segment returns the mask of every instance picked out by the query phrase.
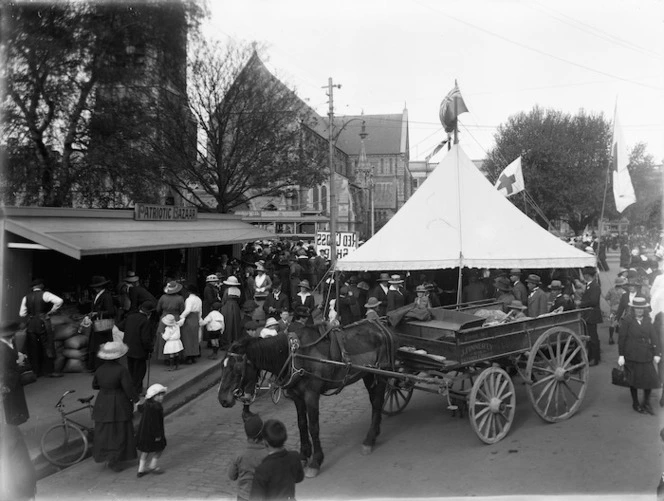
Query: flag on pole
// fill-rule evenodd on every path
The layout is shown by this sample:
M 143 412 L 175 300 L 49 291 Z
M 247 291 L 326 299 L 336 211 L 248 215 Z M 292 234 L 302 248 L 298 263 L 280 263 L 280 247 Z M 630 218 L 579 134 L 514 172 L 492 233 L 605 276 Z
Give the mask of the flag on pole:
M 428 163 L 432 157 L 438 153 L 448 142 L 450 138 L 447 138 L 437 145 L 434 149 L 425 159 L 425 163 Z
M 611 151 L 612 157 L 612 168 L 613 190 L 616 208 L 620 214 L 630 205 L 636 202 L 635 194 L 628 169 L 629 158 L 616 110 L 614 114 L 614 124 L 613 139 Z
M 503 170 L 495 184 L 496 189 L 505 196 L 508 197 L 524 190 L 525 189 L 525 185 L 523 177 L 521 161 L 521 157 L 519 157 L 511 163 Z
M 442 125 L 447 133 L 453 132 L 457 126 L 457 119 L 460 114 L 468 111 L 455 79 L 455 86 L 446 96 L 441 103 L 439 113 L 439 117 Z

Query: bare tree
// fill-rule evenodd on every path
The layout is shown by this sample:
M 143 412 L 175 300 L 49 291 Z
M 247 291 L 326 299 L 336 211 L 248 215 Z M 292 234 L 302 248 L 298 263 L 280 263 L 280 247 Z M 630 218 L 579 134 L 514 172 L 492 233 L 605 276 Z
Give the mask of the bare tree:
M 162 117 L 172 125 L 160 127 L 167 133 L 155 146 L 165 170 L 165 177 L 173 191 L 202 210 L 228 212 L 258 197 L 276 194 L 294 185 L 308 187 L 321 183 L 325 175 L 326 143 L 313 129 L 316 117 L 312 110 L 289 88 L 269 72 L 251 47 L 237 44 L 225 45 L 197 39 L 190 51 L 188 96 L 189 106 L 187 113 L 179 113 L 177 107 L 171 107 L 176 112 Z

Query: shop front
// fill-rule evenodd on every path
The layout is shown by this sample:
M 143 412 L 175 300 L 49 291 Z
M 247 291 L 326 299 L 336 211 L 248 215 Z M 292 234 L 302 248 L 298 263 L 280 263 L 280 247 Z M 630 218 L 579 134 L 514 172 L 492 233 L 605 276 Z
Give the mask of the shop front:
M 173 280 L 199 284 L 208 270 L 213 270 L 222 255 L 240 258 L 241 244 L 255 240 L 275 238 L 273 234 L 243 222 L 241 217 L 235 215 L 198 213 L 194 207 L 152 206 L 140 204 L 133 210 L 70 209 L 58 208 L 15 207 L 0 208 L 0 278 L 2 285 L 0 292 L 0 329 L 12 327 L 20 321 L 18 313 L 22 297 L 29 291 L 32 278 L 39 277 L 45 279 L 48 289 L 82 312 L 90 300 L 88 284 L 92 275 L 103 275 L 115 285 L 121 283 L 128 270 L 136 271 L 145 285 L 155 296 L 161 295 L 164 283 Z

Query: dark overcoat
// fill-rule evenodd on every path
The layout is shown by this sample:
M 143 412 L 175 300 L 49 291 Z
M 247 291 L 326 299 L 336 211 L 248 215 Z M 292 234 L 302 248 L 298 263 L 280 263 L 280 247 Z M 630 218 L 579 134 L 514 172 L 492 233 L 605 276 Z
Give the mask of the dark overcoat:
M 600 307 L 601 289 L 599 284 L 595 278 L 592 281 L 588 283 L 580 299 L 579 308 L 593 308 L 588 313 L 584 319 L 589 324 L 597 324 L 602 323 L 603 319 Z
M 139 399 L 135 391 L 129 371 L 116 360 L 109 360 L 101 364 L 95 373 L 92 384 L 93 389 L 100 390 L 95 401 L 92 418 L 96 422 L 112 422 L 131 421 L 133 414 L 133 403 Z
M 652 362 L 654 355 L 661 356 L 661 351 L 660 340 L 656 333 L 654 328 L 648 315 L 644 315 L 641 325 L 632 315 L 625 316 L 620 324 L 618 345 L 619 351 L 619 355 L 624 357 L 628 361 L 643 363 Z
M 131 313 L 122 321 L 117 326 L 124 334 L 123 342 L 129 347 L 127 357 L 138 359 L 146 359 L 149 353 L 153 351 L 154 335 L 152 323 L 149 316 L 139 311 Z

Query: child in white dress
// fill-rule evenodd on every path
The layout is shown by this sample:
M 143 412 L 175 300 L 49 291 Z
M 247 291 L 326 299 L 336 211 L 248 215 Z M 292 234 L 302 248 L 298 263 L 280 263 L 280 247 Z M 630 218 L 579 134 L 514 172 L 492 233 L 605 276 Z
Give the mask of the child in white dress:
M 171 362 L 168 371 L 178 370 L 179 355 L 184 349 L 183 345 L 180 339 L 180 329 L 175 318 L 171 313 L 163 317 L 161 321 L 166 326 L 162 336 L 165 342 L 163 350 L 163 354 L 169 356 Z

